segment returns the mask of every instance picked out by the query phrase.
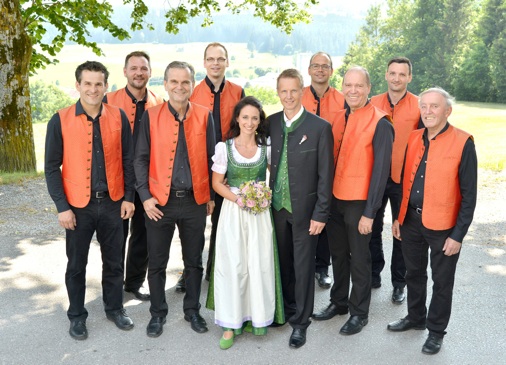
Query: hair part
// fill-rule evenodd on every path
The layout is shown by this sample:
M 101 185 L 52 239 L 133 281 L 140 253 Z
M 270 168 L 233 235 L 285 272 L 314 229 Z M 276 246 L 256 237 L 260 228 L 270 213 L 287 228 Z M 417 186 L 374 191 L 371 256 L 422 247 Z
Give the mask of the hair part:
M 141 57 L 145 58 L 148 62 L 148 65 L 150 69 L 151 67 L 150 62 L 150 58 L 148 54 L 146 52 L 142 51 L 136 51 L 129 53 L 125 58 L 125 62 L 124 66 L 126 69 L 129 59 L 132 57 Z
M 330 66 L 333 71 L 333 67 L 332 58 L 328 53 L 321 51 L 319 51 L 312 55 L 310 59 L 309 65 L 311 65 L 314 58 L 315 57 L 319 55 L 327 56 L 329 58 L 330 62 Z
M 172 61 L 166 68 L 164 74 L 164 81 L 168 81 L 168 73 L 171 68 L 182 69 L 187 69 L 190 71 L 192 84 L 193 83 L 195 83 L 195 71 L 194 67 L 190 64 L 186 62 L 182 61 Z
M 204 60 L 206 59 L 207 55 L 207 50 L 211 47 L 221 47 L 225 51 L 225 55 L 228 60 L 228 52 L 225 46 L 222 44 L 218 42 L 212 42 L 207 45 L 204 52 Z
M 412 64 L 410 60 L 406 57 L 395 57 L 391 59 L 390 59 L 387 65 L 387 70 L 392 63 L 407 64 L 409 69 L 409 75 L 413 74 L 412 73 Z
M 292 69 L 286 69 L 280 73 L 280 74 L 277 79 L 277 88 L 279 85 L 279 81 L 284 78 L 297 79 L 299 82 L 301 90 L 304 86 L 304 80 L 302 74 L 296 69 L 290 68 Z
M 256 130 L 255 138 L 257 145 L 267 145 L 268 129 L 269 131 L 266 115 L 261 103 L 259 100 L 252 96 L 247 96 L 243 98 L 235 105 L 230 123 L 230 129 L 227 135 L 227 139 L 232 139 L 240 135 L 240 128 L 239 123 L 237 120 L 243 108 L 247 106 L 252 106 L 259 110 L 260 122 Z
M 76 69 L 75 74 L 76 81 L 80 84 L 81 83 L 82 73 L 84 70 L 89 71 L 95 72 L 99 72 L 103 73 L 104 77 L 104 84 L 107 84 L 109 75 L 109 72 L 105 66 L 101 63 L 97 61 L 86 61 L 78 66 Z
M 439 94 L 443 96 L 445 99 L 447 107 L 451 107 L 453 106 L 455 102 L 455 98 L 447 92 L 447 91 L 440 87 L 433 87 L 426 90 L 421 93 L 420 94 L 418 99 L 420 103 L 423 96 L 429 93 L 433 93 L 434 92 Z
M 363 73 L 366 79 L 366 82 L 368 86 L 371 86 L 370 76 L 368 72 L 364 67 L 360 66 L 353 66 L 349 68 L 348 69 L 343 76 L 343 85 L 347 73 L 352 72 L 358 71 Z

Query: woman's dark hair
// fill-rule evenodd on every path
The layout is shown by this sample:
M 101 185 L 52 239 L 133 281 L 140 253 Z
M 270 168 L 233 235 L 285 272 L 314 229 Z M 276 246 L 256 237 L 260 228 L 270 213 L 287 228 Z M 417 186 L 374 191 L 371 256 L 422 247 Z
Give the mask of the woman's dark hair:
M 236 137 L 240 135 L 240 129 L 239 124 L 237 121 L 241 111 L 245 106 L 253 106 L 259 110 L 260 118 L 260 122 L 257 128 L 255 137 L 257 145 L 267 145 L 268 130 L 268 126 L 265 113 L 261 104 L 259 100 L 252 96 L 246 96 L 238 102 L 234 108 L 232 118 L 230 122 L 230 129 L 226 139 L 231 139 Z

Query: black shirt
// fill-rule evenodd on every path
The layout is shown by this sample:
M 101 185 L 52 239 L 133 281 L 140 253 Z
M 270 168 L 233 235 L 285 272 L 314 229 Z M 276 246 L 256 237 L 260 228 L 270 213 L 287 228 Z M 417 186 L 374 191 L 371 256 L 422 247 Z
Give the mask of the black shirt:
M 319 116 L 320 116 L 320 99 L 312 85 L 310 85 L 310 90 L 314 98 L 317 102 L 318 103 L 317 106 L 316 115 Z M 329 90 L 329 88 L 328 86 L 324 94 Z
M 472 221 L 477 198 L 477 157 L 473 140 L 470 137 L 466 142 L 463 149 L 459 170 L 459 183 L 462 197 L 461 206 L 457 218 L 457 222 L 450 235 L 451 238 L 458 242 L 462 243 Z M 409 201 L 409 205 L 413 208 L 419 208 L 423 209 L 424 188 L 427 158 L 430 144 L 428 137 L 428 132 L 426 128 L 423 134 L 423 139 L 425 150 L 420 164 L 415 175 Z M 449 127 L 448 121 L 445 126 L 433 139 L 434 141 L 440 133 L 444 133 Z
M 46 180 L 49 192 L 59 213 L 71 209 L 67 200 L 64 192 L 61 172 L 60 167 L 62 166 L 64 153 L 63 146 L 63 139 L 61 127 L 61 122 L 59 113 L 55 113 L 49 122 L 47 128 L 45 151 L 45 170 Z M 99 121 L 101 117 L 102 108 L 96 118 L 92 118 L 86 114 L 79 100 L 76 104 L 76 116 L 85 114 L 88 120 L 93 122 L 93 148 L 91 166 L 91 192 L 108 190 L 105 167 L 105 162 Z M 126 115 L 124 111 L 120 110 L 122 122 L 121 143 L 123 168 L 125 184 L 125 192 L 124 201 L 134 202 L 134 191 L 135 177 L 133 169 L 133 147 L 131 129 Z
M 205 78 L 205 82 L 210 89 L 210 90 L 213 95 L 214 99 L 212 115 L 215 123 L 215 140 L 218 142 L 222 141 L 221 121 L 220 110 L 220 97 L 222 92 L 225 85 L 225 79 L 223 79 L 218 91 L 215 91 L 215 87 L 207 75 Z

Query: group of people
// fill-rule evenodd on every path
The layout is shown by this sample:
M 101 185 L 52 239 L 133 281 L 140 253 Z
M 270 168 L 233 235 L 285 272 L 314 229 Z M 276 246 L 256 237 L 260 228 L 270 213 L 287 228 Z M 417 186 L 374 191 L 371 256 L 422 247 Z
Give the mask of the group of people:
M 224 79 L 229 60 L 227 49 L 220 43 L 209 43 L 204 52 L 205 79 L 195 87 L 195 70 L 189 62 L 172 61 L 164 72 L 164 87 L 170 99 L 165 102 L 146 88 L 151 74 L 150 58 L 145 52 L 132 52 L 125 58 L 126 87 L 106 94 L 108 73 L 103 63 L 88 61 L 76 68 L 76 87 L 81 96 L 77 103 L 57 112 L 47 125 L 45 171 L 48 190 L 58 210 L 58 221 L 66 230 L 67 268 L 65 278 L 69 300 L 70 335 L 76 340 L 86 340 L 85 273 L 91 239 L 95 232 L 103 256 L 102 285 L 106 317 L 125 331 L 135 326 L 123 307 L 123 290 L 142 300 L 149 300 L 151 317 L 146 330 L 149 337 L 161 336 L 168 312 L 165 290 L 170 247 L 176 225 L 180 236 L 184 269 L 175 289 L 185 293 L 183 301 L 184 318 L 195 332 L 203 333 L 209 330 L 200 310 L 206 216 L 211 215 L 212 229 L 205 278 L 210 281 L 206 306 L 215 310 L 215 323 L 224 329 L 219 348 L 228 349 L 243 331 L 265 336 L 269 327 L 291 324 L 290 348 L 303 347 L 311 320 L 325 320 L 350 313 L 339 333 L 346 335 L 358 334 L 368 322 L 372 288 L 381 287 L 381 272 L 385 263 L 381 240 L 386 203 L 391 201 L 393 242 L 391 270 L 393 304 L 403 304 L 407 290 L 408 316 L 386 326 L 391 331 L 428 328 L 429 335 L 421 351 L 430 355 L 439 352 L 450 315 L 455 271 L 462 243 L 471 222 L 476 202 L 477 162 L 472 136 L 448 124 L 453 98 L 441 88 L 431 88 L 416 96 L 406 90 L 412 76 L 412 63 L 405 57 L 392 58 L 386 69 L 387 92 L 368 99 L 371 87 L 368 71 L 358 66 L 350 67 L 343 76 L 342 93 L 328 84 L 334 69 L 330 55 L 320 51 L 311 57 L 308 71 L 312 85 L 305 87 L 302 74 L 297 69 L 286 69 L 277 77 L 277 91 L 283 110 L 267 117 L 259 100 L 245 95 L 242 87 Z M 246 182 L 261 187 L 268 182 L 271 206 L 255 212 L 243 198 Z M 329 306 L 314 313 L 315 280 L 321 288 L 331 288 Z M 428 312 L 426 306 L 429 247 L 434 288 Z M 327 273 L 332 263 L 334 284 Z M 147 274 L 149 289 L 142 287 Z

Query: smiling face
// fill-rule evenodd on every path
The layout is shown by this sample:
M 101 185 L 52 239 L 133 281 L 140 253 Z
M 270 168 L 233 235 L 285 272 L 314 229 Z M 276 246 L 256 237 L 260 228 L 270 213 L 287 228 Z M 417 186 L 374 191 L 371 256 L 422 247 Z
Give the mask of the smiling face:
M 431 138 L 433 137 L 443 129 L 446 124 L 448 118 L 452 111 L 452 107 L 448 105 L 444 96 L 437 92 L 429 92 L 422 95 L 419 103 L 422 121 L 428 131 Z
M 331 61 L 327 55 L 323 54 L 316 54 L 312 59 L 310 64 L 308 68 L 308 73 L 311 78 L 311 84 L 314 85 L 314 84 L 327 85 L 329 84 L 329 80 L 332 74 L 333 70 L 332 71 Z
M 222 47 L 218 46 L 212 46 L 207 49 L 204 60 L 204 66 L 207 71 L 207 76 L 212 80 L 222 79 L 225 75 L 226 69 L 229 65 L 226 52 Z
M 124 75 L 127 79 L 128 87 L 133 89 L 142 90 L 145 88 L 151 76 L 151 71 L 148 60 L 144 57 L 131 56 L 128 60 L 126 67 L 123 68 Z
M 390 64 L 387 71 L 385 75 L 385 79 L 387 82 L 389 91 L 405 93 L 408 85 L 412 80 L 412 76 L 409 71 L 409 65 L 405 63 L 394 63 L 396 62 Z
M 239 115 L 236 120 L 239 126 L 241 136 L 242 135 L 254 135 L 260 123 L 260 111 L 255 107 L 251 105 L 245 105 L 241 110 Z
M 193 85 L 191 71 L 187 68 L 168 68 L 166 76 L 166 80 L 164 80 L 164 86 L 169 96 L 169 100 L 173 106 L 176 104 L 186 104 L 188 101 L 193 90 Z
M 95 109 L 100 107 L 103 98 L 108 86 L 105 81 L 105 77 L 104 73 L 99 71 L 95 71 L 83 70 L 81 74 L 80 82 L 76 82 L 76 88 L 80 94 L 80 100 L 86 112 L 89 109 Z
M 351 111 L 352 112 L 364 106 L 367 103 L 369 92 L 370 94 L 371 86 L 368 82 L 365 72 L 359 69 L 349 69 L 346 73 L 343 79 L 342 87 L 342 91 L 345 97 L 346 102 L 349 106 Z
M 303 91 L 302 85 L 300 83 L 299 79 L 293 78 L 284 77 L 279 79 L 277 87 L 277 92 L 279 97 L 285 113 L 288 118 L 291 118 L 296 115 L 299 111 L 301 107 Z

